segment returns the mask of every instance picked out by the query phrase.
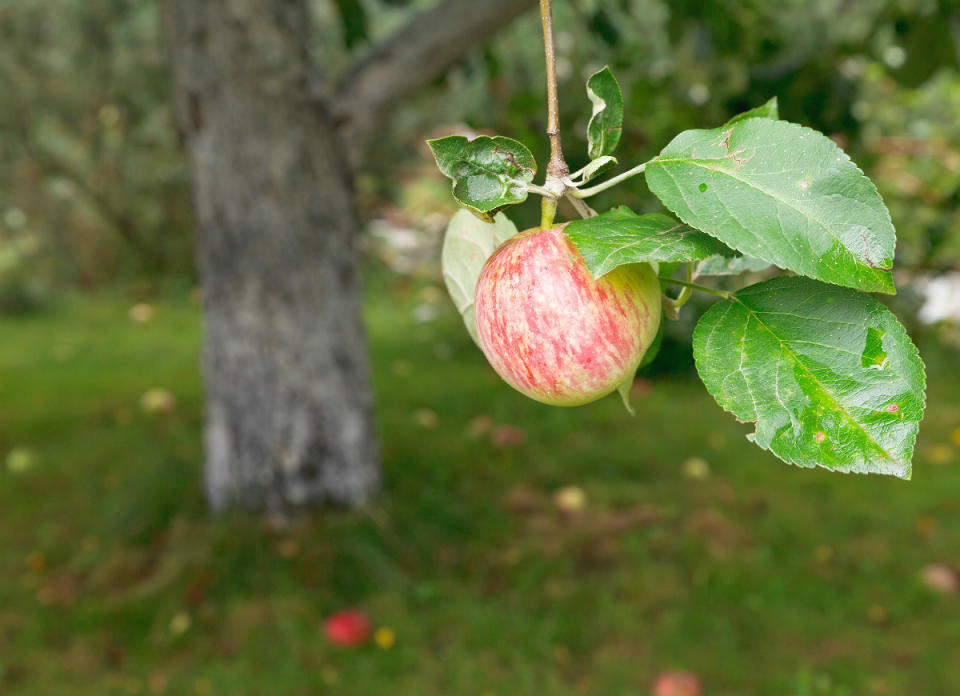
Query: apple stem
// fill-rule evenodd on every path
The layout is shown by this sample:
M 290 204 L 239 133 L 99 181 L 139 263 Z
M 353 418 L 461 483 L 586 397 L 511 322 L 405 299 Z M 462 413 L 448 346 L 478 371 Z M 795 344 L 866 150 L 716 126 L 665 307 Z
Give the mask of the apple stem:
M 557 199 L 551 195 L 543 197 L 541 208 L 541 229 L 546 230 L 552 228 L 557 208 Z
M 556 70 L 556 62 L 553 33 L 551 0 L 540 0 L 540 12 L 543 31 L 546 68 L 548 112 L 548 119 L 546 133 L 550 141 L 551 156 L 547 167 L 544 188 L 550 192 L 551 196 L 544 196 L 542 203 L 541 226 L 545 229 L 552 227 L 557 205 L 557 200 L 564 192 L 566 188 L 564 180 L 569 174 L 569 169 L 562 152 L 559 122 L 559 109 Z
M 659 280 L 664 283 L 676 285 L 720 297 L 726 299 L 730 299 L 733 295 L 729 292 L 696 284 L 667 277 L 660 276 Z

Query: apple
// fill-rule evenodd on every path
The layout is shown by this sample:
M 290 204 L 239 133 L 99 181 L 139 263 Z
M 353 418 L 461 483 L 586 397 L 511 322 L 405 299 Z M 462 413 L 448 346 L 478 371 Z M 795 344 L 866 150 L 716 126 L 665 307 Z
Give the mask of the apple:
M 475 316 L 480 346 L 495 371 L 511 386 L 534 400 L 553 405 L 572 406 L 585 404 L 605 396 L 632 379 L 638 365 L 657 334 L 661 315 L 660 284 L 654 271 L 647 263 L 620 266 L 600 278 L 593 277 L 577 249 L 564 233 L 561 225 L 547 230 L 533 229 L 519 233 L 497 248 L 482 268 L 475 292 Z
M 140 403 L 142 410 L 149 415 L 166 414 L 172 413 L 176 407 L 176 398 L 169 390 L 161 388 L 154 388 L 148 390 L 141 396 Z
M 654 682 L 652 692 L 654 696 L 700 696 L 702 692 L 701 680 L 694 673 L 682 670 L 668 670 L 660 673 Z
M 373 631 L 372 623 L 364 612 L 357 610 L 346 610 L 335 613 L 327 618 L 324 624 L 325 633 L 330 642 L 336 645 L 348 647 L 355 647 L 363 644 L 369 639 Z

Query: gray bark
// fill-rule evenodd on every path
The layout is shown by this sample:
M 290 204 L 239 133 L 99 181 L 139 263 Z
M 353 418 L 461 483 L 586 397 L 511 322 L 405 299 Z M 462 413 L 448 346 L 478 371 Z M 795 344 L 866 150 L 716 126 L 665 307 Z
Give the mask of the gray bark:
M 357 222 L 348 157 L 358 161 L 370 138 L 381 130 L 391 108 L 511 18 L 534 4 L 533 0 L 445 0 L 421 14 L 358 62 L 340 83 L 336 124 L 325 106 L 325 89 L 308 56 L 310 33 L 309 0 L 167 0 L 165 16 L 170 47 L 176 105 L 191 168 L 197 229 L 198 265 L 204 292 L 205 333 L 204 364 L 207 398 L 205 479 L 208 501 L 215 510 L 237 503 L 284 516 L 293 509 L 325 501 L 356 505 L 369 499 L 380 487 L 367 354 L 356 265 Z
M 166 16 L 178 111 L 192 172 L 200 275 L 204 293 L 205 332 L 204 369 L 207 390 L 206 495 L 214 510 L 236 503 L 278 514 L 323 500 L 355 505 L 372 497 L 380 483 L 367 354 L 356 265 L 357 220 L 346 156 L 322 103 L 308 98 L 312 67 L 308 51 L 310 20 L 307 0 L 169 0 Z

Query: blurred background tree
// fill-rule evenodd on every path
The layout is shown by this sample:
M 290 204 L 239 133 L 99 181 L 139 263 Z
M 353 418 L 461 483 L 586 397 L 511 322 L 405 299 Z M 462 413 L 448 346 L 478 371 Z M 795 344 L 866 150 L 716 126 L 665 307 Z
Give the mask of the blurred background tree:
M 960 10 L 954 0 L 916 0 L 861 3 L 833 0 L 726 1 L 572 0 L 556 6 L 562 117 L 569 162 L 574 169 L 586 163 L 583 137 L 588 110 L 582 79 L 606 62 L 623 83 L 628 114 L 622 152 L 634 162 L 649 158 L 681 129 L 716 125 L 734 113 L 778 95 L 783 116 L 831 134 L 878 183 L 899 231 L 897 266 L 915 271 L 950 269 L 960 264 Z M 171 88 L 159 0 L 54 0 L 0 3 L 0 86 L 7 106 L 0 115 L 0 310 L 29 311 L 68 289 L 92 289 L 120 282 L 136 297 L 195 283 L 187 166 L 172 112 Z M 438 33 L 406 35 L 406 64 L 380 78 L 368 67 L 389 65 L 405 25 L 437 4 L 418 0 L 313 0 L 313 24 L 306 29 L 310 60 L 325 80 L 312 86 L 312 99 L 344 94 L 331 115 L 347 143 L 362 142 L 352 153 L 354 163 L 365 162 L 357 182 L 360 224 L 371 230 L 364 247 L 410 271 L 413 267 L 397 247 L 420 248 L 427 273 L 435 273 L 436 245 L 452 206 L 422 144 L 425 136 L 454 130 L 499 132 L 527 142 L 545 162 L 543 64 L 536 18 L 528 15 L 470 51 L 468 41 L 437 40 Z M 625 203 L 645 211 L 656 206 L 639 179 L 618 190 Z M 536 201 L 513 212 L 520 227 L 536 224 Z M 668 345 L 658 369 L 669 368 L 674 355 Z M 683 325 L 671 328 L 675 340 L 687 340 Z
M 635 384 L 640 419 L 629 421 L 615 398 L 581 409 L 549 409 L 511 392 L 486 365 L 441 289 L 438 244 L 454 206 L 422 140 L 452 132 L 497 132 L 524 140 L 545 162 L 543 64 L 537 17 L 521 17 L 394 105 L 355 178 L 357 219 L 387 492 L 366 509 L 311 516 L 281 529 L 240 513 L 210 518 L 197 483 L 204 395 L 196 370 L 200 330 L 188 168 L 175 118 L 160 0 L 0 0 L 0 526 L 0 692 L 35 694 L 376 694 L 647 693 L 660 668 L 696 669 L 710 694 L 825 696 L 958 693 L 960 598 L 958 500 L 960 436 L 956 350 L 928 331 L 914 333 L 928 366 L 930 393 L 912 483 L 783 467 L 743 440 L 744 431 L 692 381 L 668 373 Z M 645 160 L 683 128 L 716 125 L 734 112 L 778 94 L 783 116 L 834 136 L 880 187 L 899 232 L 900 302 L 923 276 L 955 277 L 960 261 L 960 5 L 952 0 L 556 0 L 564 140 L 571 165 L 582 166 L 588 103 L 582 84 L 589 71 L 609 62 L 625 88 L 627 115 L 622 164 Z M 362 59 L 437 0 L 311 0 L 308 54 L 334 89 Z M 345 607 L 363 607 L 379 627 L 375 646 L 337 651 L 320 636 L 324 618 Z M 665 373 L 689 370 L 689 326 L 670 324 L 672 338 L 650 369 Z M 639 177 L 619 189 L 631 206 L 648 211 L 654 202 Z M 537 223 L 534 201 L 510 211 L 520 227 Z
M 4 233 L 30 237 L 29 255 L 40 267 L 32 280 L 61 288 L 92 288 L 114 280 L 155 279 L 171 274 L 188 274 L 192 267 L 191 218 L 186 173 L 170 109 L 168 70 L 160 39 L 156 3 L 103 0 L 54 0 L 49 3 L 3 3 L 0 7 L 0 81 L 5 107 L 0 115 L 0 151 L 4 165 L 0 170 L 5 216 Z M 5 284 L 5 295 L 15 291 Z
M 446 0 L 419 13 L 346 68 L 336 86 L 307 49 L 313 37 L 310 2 L 281 0 L 214 1 L 169 0 L 166 14 L 176 106 L 190 164 L 197 233 L 197 257 L 204 297 L 204 374 L 207 391 L 205 478 L 208 501 L 216 511 L 237 503 L 283 517 L 291 510 L 326 502 L 360 506 L 379 492 L 380 472 L 357 254 L 358 226 L 352 169 L 362 165 L 370 144 L 387 126 L 393 109 L 464 53 L 530 5 L 516 0 Z M 355 43 L 356 14 L 340 3 L 346 43 Z
M 638 160 L 649 157 L 682 128 L 712 126 L 731 114 L 777 94 L 784 116 L 834 135 L 879 184 L 899 231 L 898 266 L 948 268 L 960 262 L 958 187 L 960 6 L 955 0 L 886 0 L 868 3 L 822 0 L 667 2 L 660 0 L 576 0 L 557 4 L 563 116 L 571 166 L 583 164 L 587 105 L 581 82 L 594 68 L 608 62 L 624 86 L 628 114 L 624 153 Z M 118 280 L 145 286 L 142 292 L 194 275 L 187 171 L 174 123 L 159 0 L 51 0 L 45 1 L 0 2 L 0 81 L 5 107 L 0 114 L 0 230 L 4 236 L 3 292 L 12 297 L 25 282 L 59 288 L 92 288 Z M 544 160 L 542 59 L 535 17 L 526 17 L 466 55 L 429 89 L 398 104 L 390 132 L 380 134 L 361 187 L 364 203 L 402 203 L 402 185 L 428 161 L 421 139 L 455 124 L 505 133 L 529 143 Z M 311 54 L 329 77 L 341 74 L 353 60 L 432 3 L 425 0 L 314 0 Z M 360 214 L 369 220 L 383 211 L 365 204 Z M 519 223 L 532 224 L 536 214 L 528 205 Z M 643 184 L 630 185 L 639 202 Z M 15 264 L 7 242 L 17 247 Z M 31 263 L 29 274 L 14 270 Z M 421 221 L 431 211 L 417 208 Z

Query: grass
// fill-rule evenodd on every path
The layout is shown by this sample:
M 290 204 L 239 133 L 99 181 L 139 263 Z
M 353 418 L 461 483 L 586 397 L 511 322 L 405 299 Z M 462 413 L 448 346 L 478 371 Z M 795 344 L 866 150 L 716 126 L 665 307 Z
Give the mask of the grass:
M 368 309 L 386 484 L 384 496 L 368 511 L 327 511 L 280 531 L 240 513 L 210 518 L 200 495 L 202 388 L 198 375 L 199 318 L 190 302 L 158 303 L 154 320 L 139 326 L 127 319 L 128 303 L 114 297 L 78 298 L 45 315 L 0 321 L 0 453 L 27 447 L 35 466 L 19 473 L 0 468 L 0 693 L 30 696 L 70 694 L 502 696 L 580 694 L 646 694 L 657 671 L 676 666 L 700 673 L 708 696 L 954 695 L 960 690 L 960 596 L 934 594 L 918 580 L 919 569 L 932 562 L 955 562 L 960 544 L 960 467 L 951 434 L 960 424 L 955 358 L 924 344 L 932 384 L 911 482 L 788 468 L 743 439 L 747 429 L 719 410 L 696 381 L 661 377 L 636 402 L 638 417 L 626 416 L 616 396 L 580 409 L 551 409 L 513 394 L 487 367 L 437 290 L 399 281 L 377 281 Z M 321 621 L 332 611 L 359 606 L 397 636 L 393 646 L 338 651 L 324 640 Z M 154 386 L 169 389 L 178 399 L 173 413 L 150 417 L 139 409 L 140 395 Z M 585 491 L 587 504 L 579 513 L 562 512 L 553 501 L 554 491 L 573 484 Z M 710 463 L 707 477 L 689 477 L 682 462 L 698 456 Z

